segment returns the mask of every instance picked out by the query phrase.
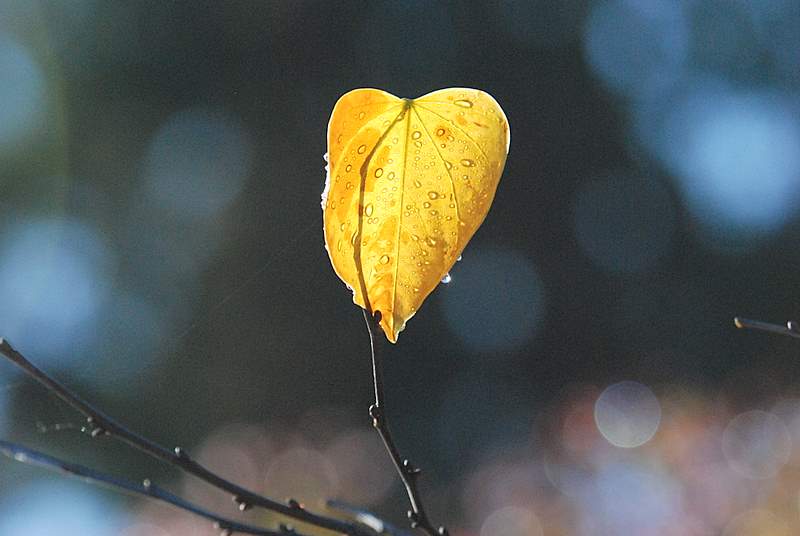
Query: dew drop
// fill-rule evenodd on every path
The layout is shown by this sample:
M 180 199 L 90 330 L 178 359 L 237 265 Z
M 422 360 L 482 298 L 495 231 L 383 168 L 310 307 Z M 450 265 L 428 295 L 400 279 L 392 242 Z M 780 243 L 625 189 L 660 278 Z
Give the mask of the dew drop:
M 414 286 L 413 291 L 414 293 L 418 293 L 420 290 L 419 288 L 415 287 Z
M 452 167 L 452 163 L 446 160 L 444 161 L 446 169 L 450 170 Z
M 436 132 L 436 135 L 440 137 L 444 135 L 445 134 L 445 130 L 442 128 L 438 128 Z
M 341 134 L 337 136 L 337 144 L 341 144 L 343 138 L 342 134 Z
M 429 214 L 432 216 L 436 216 L 438 213 L 438 211 L 436 210 L 430 210 Z
M 364 210 L 364 214 L 368 217 L 372 216 L 374 208 L 372 204 L 370 203 L 371 204 L 367 204 Z
M 422 147 L 422 143 L 421 140 L 418 140 L 414 142 L 414 145 L 419 148 Z
M 438 193 L 434 191 L 429 191 L 428 193 L 428 197 L 433 200 L 437 199 L 440 197 Z
M 393 180 L 395 177 L 395 173 L 390 171 L 387 177 L 389 180 Z
M 412 134 L 412 139 L 416 140 L 420 139 L 421 135 L 421 132 L 419 131 L 414 131 Z
M 418 180 L 414 180 L 414 186 L 418 188 L 420 188 L 422 185 L 420 181 Z
M 342 250 L 342 241 L 341 239 L 337 241 L 337 251 L 341 252 Z
M 346 227 L 346 224 L 345 223 L 341 223 L 340 227 L 340 231 L 344 231 Z
M 388 255 L 384 255 L 380 257 L 379 262 L 382 264 L 388 264 L 390 260 L 390 259 Z
M 451 142 L 454 141 L 455 138 L 451 135 L 448 135 L 447 138 L 447 140 Z
M 454 101 L 454 104 L 465 108 L 470 108 L 474 105 L 471 101 L 463 99 L 459 100 Z
M 413 235 L 412 233 L 411 238 L 413 241 L 417 241 L 419 240 L 419 236 L 414 234 Z
M 436 246 L 437 242 L 433 237 L 428 236 L 426 239 L 426 243 L 430 246 L 432 247 Z
M 348 181 L 346 184 L 346 189 L 351 189 L 353 188 L 353 184 L 352 183 Z
M 475 162 L 473 160 L 467 159 L 462 159 L 460 163 L 465 167 L 471 167 L 475 166 Z
M 345 168 L 345 171 L 348 172 L 352 171 L 352 165 L 348 164 Z
M 358 114 L 358 119 L 363 119 L 365 116 L 365 111 L 364 113 L 363 111 Z
M 374 173 L 375 177 L 378 178 L 382 176 L 383 174 L 383 168 L 377 168 Z
M 363 154 L 366 150 L 366 145 L 363 144 L 359 146 L 357 150 L 358 154 Z
M 427 201 L 423 203 L 423 207 L 425 208 L 429 208 L 431 207 L 431 203 Z
M 451 282 L 452 280 L 451 274 L 447 273 L 442 277 L 441 282 L 443 284 L 447 284 Z

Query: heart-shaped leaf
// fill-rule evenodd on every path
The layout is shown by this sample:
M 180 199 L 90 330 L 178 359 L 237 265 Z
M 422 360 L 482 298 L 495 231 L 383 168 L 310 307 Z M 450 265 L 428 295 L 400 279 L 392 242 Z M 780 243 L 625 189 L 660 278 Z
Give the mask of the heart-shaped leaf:
M 342 96 L 335 105 L 328 127 L 328 175 L 322 203 L 326 246 L 336 273 L 353 291 L 355 303 L 371 312 L 381 311 L 381 325 L 390 342 L 396 342 L 398 334 L 430 293 L 447 274 L 487 214 L 504 167 L 510 140 L 508 122 L 502 109 L 489 94 L 475 89 L 451 88 L 436 91 L 415 99 L 401 99 L 378 89 L 356 89 Z

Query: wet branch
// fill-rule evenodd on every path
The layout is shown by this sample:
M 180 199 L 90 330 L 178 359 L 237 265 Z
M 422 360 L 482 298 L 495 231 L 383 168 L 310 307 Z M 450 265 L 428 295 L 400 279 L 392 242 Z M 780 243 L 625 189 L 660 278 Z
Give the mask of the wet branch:
M 22 369 L 28 375 L 86 417 L 87 425 L 86 429 L 92 437 L 112 436 L 134 448 L 180 469 L 223 491 L 230 493 L 241 511 L 254 507 L 263 508 L 316 527 L 327 529 L 350 536 L 374 536 L 373 532 L 362 526 L 311 512 L 296 500 L 291 499 L 285 504 L 268 498 L 246 489 L 215 474 L 191 458 L 187 452 L 179 447 L 170 450 L 130 430 L 85 401 L 37 367 L 11 346 L 7 340 L 0 338 L 0 354 Z
M 737 328 L 744 329 L 751 329 L 769 332 L 789 336 L 795 338 L 800 338 L 800 324 L 795 321 L 788 321 L 785 326 L 765 322 L 756 320 L 752 320 L 739 317 L 734 317 L 734 323 Z
M 409 536 L 409 533 L 377 517 L 369 511 L 349 504 L 341 501 L 333 500 L 329 500 L 326 505 L 331 509 L 340 511 L 348 515 L 360 523 L 370 528 L 379 535 L 386 536 Z
M 448 536 L 448 531 L 442 526 L 436 528 L 429 519 L 422 503 L 417 484 L 421 470 L 413 465 L 408 459 L 402 458 L 392 438 L 386 417 L 381 358 L 381 353 L 376 349 L 382 337 L 376 334 L 380 319 L 380 311 L 376 312 L 373 320 L 365 309 L 363 311 L 370 339 L 375 401 L 370 407 L 369 412 L 373 420 L 373 425 L 380 436 L 405 487 L 411 508 L 408 513 L 412 528 L 418 528 L 430 536 Z
M 236 533 L 260 536 L 285 536 L 290 535 L 303 536 L 289 527 L 282 527 L 280 531 L 271 530 L 241 523 L 224 518 L 183 499 L 157 486 L 149 480 L 145 480 L 140 484 L 117 478 L 81 465 L 68 462 L 16 444 L 0 440 L 0 453 L 20 462 L 40 467 L 69 476 L 76 477 L 88 483 L 94 484 L 114 490 L 145 497 L 169 504 L 179 509 L 207 519 L 213 522 L 215 527 L 224 535 L 231 535 Z

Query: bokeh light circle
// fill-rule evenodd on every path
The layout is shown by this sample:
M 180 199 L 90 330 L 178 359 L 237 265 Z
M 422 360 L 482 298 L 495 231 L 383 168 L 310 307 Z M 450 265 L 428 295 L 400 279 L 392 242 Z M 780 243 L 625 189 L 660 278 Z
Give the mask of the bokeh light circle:
M 800 398 L 785 398 L 778 401 L 772 408 L 771 413 L 780 418 L 782 422 L 786 425 L 792 442 L 792 452 L 788 463 L 796 467 L 800 467 Z
M 350 430 L 336 438 L 326 450 L 325 454 L 336 466 L 340 484 L 340 499 L 355 504 L 367 506 L 380 503 L 387 495 L 395 482 L 394 468 L 385 453 L 385 449 L 377 434 L 370 430 Z
M 785 424 L 774 414 L 759 410 L 752 410 L 738 415 L 730 421 L 723 432 L 722 441 L 722 451 L 730 467 L 737 472 L 749 478 L 760 479 L 773 477 L 790 459 L 792 444 L 790 433 Z
M 120 533 L 123 527 L 128 524 L 127 516 L 117 507 L 99 490 L 83 483 L 70 482 L 62 480 L 45 479 L 24 485 L 4 496 L 0 505 L 0 535 L 50 536 L 57 535 L 105 536 Z
M 655 179 L 636 177 L 626 172 L 619 172 L 601 179 L 590 181 L 582 185 L 576 196 L 573 222 L 576 239 L 582 251 L 602 268 L 611 272 L 632 273 L 650 269 L 667 252 L 676 228 L 676 212 L 668 189 Z
M 746 244 L 775 233 L 798 214 L 800 203 L 800 129 L 800 107 L 786 96 L 774 91 L 736 90 L 717 80 L 700 78 L 693 82 L 685 94 L 677 100 L 664 119 L 662 133 L 656 140 L 657 150 L 673 174 L 689 210 L 699 223 L 703 237 L 712 248 L 734 252 L 736 243 Z
M 7 418 L 7 409 L 9 400 L 8 399 L 7 393 L 9 386 L 0 384 L 0 435 L 6 434 Z
M 680 2 L 637 2 L 622 0 L 607 0 L 594 3 L 586 24 L 584 39 L 585 55 L 590 66 L 609 88 L 623 95 L 635 96 L 643 90 L 668 87 L 682 75 L 689 53 L 690 34 L 687 21 Z
M 271 493 L 286 497 L 300 497 L 308 503 L 323 502 L 331 497 L 337 496 L 339 488 L 339 478 L 334 464 L 328 457 L 318 450 L 302 446 L 297 446 L 289 449 L 273 457 L 266 472 L 264 488 L 269 489 Z M 297 471 L 301 466 L 304 471 Z
M 0 32 L 0 71 L 2 78 L 0 85 L 0 143 L 0 154 L 15 148 L 35 131 L 46 105 L 46 80 L 43 72 L 27 49 Z
M 115 259 L 108 247 L 95 229 L 79 221 L 70 219 L 43 219 L 21 222 L 6 229 L 0 239 L 0 295 L 15 307 L 0 308 L 0 323 L 6 336 L 39 360 L 52 360 L 52 366 L 64 366 L 76 364 L 86 358 L 74 349 L 92 343 L 98 335 L 95 331 L 102 306 L 108 297 L 111 285 L 110 276 Z M 66 347 L 74 351 L 63 352 Z
M 530 510 L 524 507 L 512 506 L 508 506 L 495 511 L 488 516 L 484 521 L 481 528 L 480 536 L 543 536 L 544 532 L 537 516 Z
M 512 350 L 521 346 L 532 338 L 544 317 L 545 309 L 545 289 L 534 264 L 518 251 L 497 249 L 471 250 L 465 260 L 457 264 L 451 272 L 453 281 L 445 289 L 441 289 L 444 316 L 448 326 L 467 348 L 478 353 L 488 353 Z
M 229 205 L 241 191 L 250 169 L 252 157 L 251 142 L 247 133 L 237 119 L 220 110 L 197 108 L 179 112 L 170 117 L 155 135 L 148 150 L 145 162 L 145 181 L 148 194 L 157 202 L 167 209 L 187 219 L 212 216 Z
M 790 536 L 792 532 L 787 522 L 779 517 L 775 514 L 765 509 L 758 508 L 744 511 L 733 518 L 725 527 L 722 536 Z
M 597 428 L 606 440 L 617 447 L 630 448 L 641 446 L 652 438 L 658 429 L 661 419 L 661 409 L 658 399 L 650 389 L 641 383 L 630 381 L 624 381 L 609 386 L 601 393 L 595 404 L 594 415 Z
M 592 484 L 580 497 L 579 509 L 583 530 L 579 534 L 625 535 L 668 534 L 668 528 L 672 528 L 677 520 L 684 518 L 681 489 L 668 473 L 658 471 L 646 466 L 632 463 L 611 463 L 602 467 Z
M 120 535 L 121 536 L 177 536 L 169 532 L 162 528 L 150 523 L 144 522 L 138 522 L 124 529 Z

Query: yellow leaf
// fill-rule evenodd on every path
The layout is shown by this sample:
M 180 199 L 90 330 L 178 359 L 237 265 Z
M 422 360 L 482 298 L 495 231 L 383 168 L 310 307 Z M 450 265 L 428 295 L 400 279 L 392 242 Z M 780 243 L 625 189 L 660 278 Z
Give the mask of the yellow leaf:
M 353 291 L 355 303 L 370 312 L 381 311 L 381 327 L 391 342 L 396 342 L 398 334 L 453 265 L 485 217 L 492 202 L 505 162 L 510 140 L 509 128 L 504 112 L 489 94 L 476 89 L 451 88 L 436 91 L 415 99 L 401 99 L 378 89 L 356 89 L 342 96 L 335 105 L 328 126 L 328 174 L 322 203 L 325 241 L 335 272 Z

